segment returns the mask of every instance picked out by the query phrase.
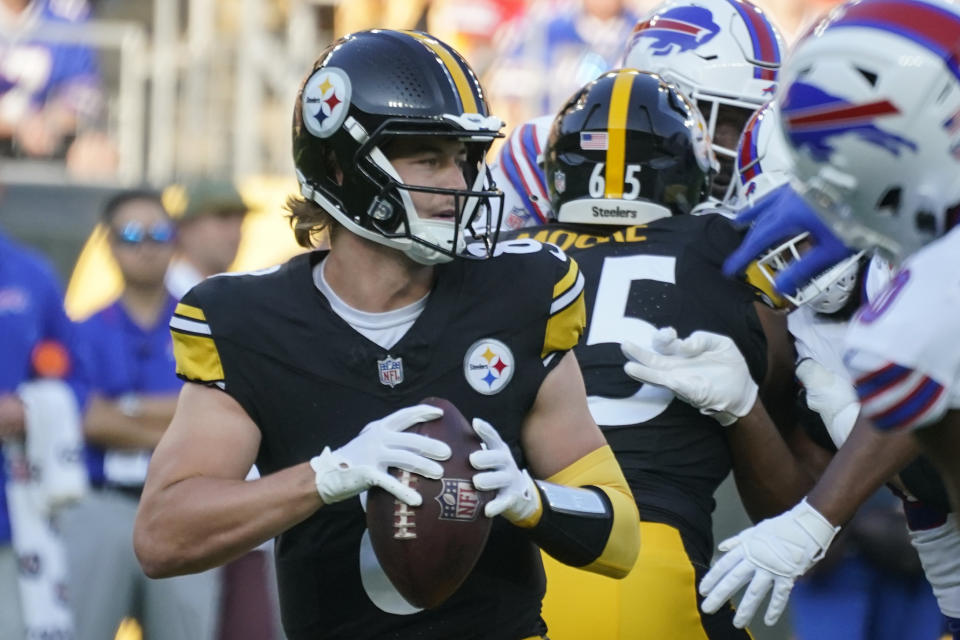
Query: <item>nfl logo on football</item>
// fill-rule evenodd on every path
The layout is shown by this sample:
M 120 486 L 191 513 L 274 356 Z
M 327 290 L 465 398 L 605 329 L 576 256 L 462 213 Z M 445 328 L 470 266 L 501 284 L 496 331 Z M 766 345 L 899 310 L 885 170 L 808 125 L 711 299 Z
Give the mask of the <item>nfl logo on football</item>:
M 480 503 L 478 494 L 471 480 L 443 478 L 443 491 L 435 499 L 441 506 L 440 520 L 474 521 L 478 515 Z
M 379 377 L 381 384 L 389 386 L 392 388 L 404 381 L 402 358 L 393 358 L 389 355 L 383 360 L 378 360 L 378 365 Z

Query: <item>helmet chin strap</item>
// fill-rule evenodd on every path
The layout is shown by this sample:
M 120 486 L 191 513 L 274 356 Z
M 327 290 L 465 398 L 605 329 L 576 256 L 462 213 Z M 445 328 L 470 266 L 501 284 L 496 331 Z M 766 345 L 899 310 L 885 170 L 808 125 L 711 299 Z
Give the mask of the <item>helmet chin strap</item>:
M 422 240 L 438 245 L 443 245 L 434 232 L 442 232 L 452 237 L 454 224 L 447 221 L 424 221 L 418 219 L 416 225 L 411 222 L 411 233 Z M 410 248 L 406 253 L 413 260 L 421 264 L 428 265 L 450 262 L 453 257 L 424 244 L 417 242 L 413 242 Z M 413 231 L 415 225 L 417 232 Z

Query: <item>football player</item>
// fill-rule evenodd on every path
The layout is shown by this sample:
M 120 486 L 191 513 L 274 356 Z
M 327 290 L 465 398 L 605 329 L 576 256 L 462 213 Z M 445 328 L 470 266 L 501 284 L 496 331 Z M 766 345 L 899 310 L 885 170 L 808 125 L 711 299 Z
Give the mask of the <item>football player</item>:
M 551 214 L 545 179 L 541 163 L 542 150 L 545 146 L 553 116 L 537 117 L 514 128 L 501 146 L 495 162 L 491 165 L 490 170 L 493 182 L 503 193 L 503 217 L 502 229 L 507 230 L 543 224 L 548 220 Z
M 329 232 L 330 251 L 314 251 L 262 272 L 210 278 L 185 295 L 171 323 L 179 374 L 186 380 L 176 415 L 153 457 L 136 525 L 135 547 L 146 572 L 157 577 L 197 571 L 226 561 L 275 536 L 283 624 L 289 639 L 414 637 L 541 638 L 547 632 L 539 613 L 545 578 L 536 544 L 569 564 L 622 578 L 634 564 L 639 544 L 636 508 L 614 456 L 590 416 L 573 347 L 584 326 L 583 279 L 576 264 L 558 249 L 535 242 L 496 244 L 496 236 L 477 236 L 482 260 L 470 260 L 461 250 L 478 217 L 494 218 L 484 155 L 503 123 L 489 114 L 474 72 L 451 47 L 421 32 L 377 30 L 348 35 L 325 50 L 301 87 L 294 111 L 294 159 L 302 195 L 291 203 L 295 235 L 307 247 L 320 230 Z M 484 514 L 496 518 L 481 559 L 460 589 L 438 608 L 420 611 L 405 601 L 385 578 L 369 543 L 360 494 L 377 485 L 412 507 L 434 498 L 391 476 L 389 466 L 437 479 L 451 450 L 445 443 L 404 429 L 440 417 L 440 409 L 417 402 L 430 395 L 448 398 L 468 417 L 483 444 L 470 456 L 476 488 L 497 492 Z M 264 476 L 248 483 L 242 480 L 254 461 Z
M 700 112 L 680 92 L 655 75 L 630 69 L 607 73 L 575 94 L 557 116 L 545 151 L 544 166 L 556 223 L 507 235 L 554 242 L 579 260 L 585 280 L 588 329 L 576 352 L 586 384 L 592 414 L 615 451 L 640 510 L 644 544 L 634 570 L 621 585 L 551 569 L 545 616 L 564 616 L 564 626 L 557 625 L 558 637 L 627 638 L 747 638 L 747 633 L 732 626 L 732 609 L 708 616 L 697 611 L 696 582 L 709 567 L 712 547 L 711 518 L 714 491 L 733 467 L 748 510 L 756 519 L 775 513 L 793 501 L 770 503 L 769 497 L 782 491 L 799 499 L 812 480 L 797 464 L 756 399 L 759 380 L 768 398 L 792 382 L 792 358 L 782 318 L 761 302 L 753 286 L 723 277 L 722 261 L 741 239 L 727 219 L 719 215 L 686 216 L 708 195 L 715 164 Z M 621 343 L 628 339 L 646 344 L 660 339 L 673 344 L 710 330 L 727 349 L 749 354 L 740 398 L 702 414 L 664 388 L 639 383 L 625 374 Z M 604 594 L 603 601 L 573 596 L 578 590 Z M 750 462 L 758 457 L 777 462 L 765 470 Z M 657 332 L 657 327 L 670 325 L 678 330 L 671 337 Z
M 624 53 L 623 66 L 657 73 L 674 85 L 699 107 L 706 120 L 714 152 L 720 162 L 720 172 L 714 177 L 710 201 L 711 208 L 729 198 L 734 187 L 733 172 L 737 143 L 748 120 L 757 109 L 773 98 L 779 79 L 779 68 L 786 48 L 779 31 L 760 8 L 745 0 L 666 0 L 636 25 Z
M 916 459 L 917 447 L 906 434 L 883 438 L 862 424 L 853 429 L 861 407 L 843 362 L 843 338 L 852 314 L 863 302 L 876 301 L 892 276 L 888 263 L 875 255 L 867 262 L 860 251 L 829 267 L 784 296 L 795 308 L 787 320 L 799 358 L 797 374 L 805 387 L 807 404 L 821 419 L 802 416 L 801 422 L 813 440 L 825 450 L 837 453 L 806 500 L 790 511 L 751 528 L 720 545 L 721 551 L 730 551 L 701 582 L 705 611 L 717 611 L 748 580 L 756 587 L 747 591 L 737 610 L 735 625 L 747 625 L 767 591 L 762 584 L 776 574 L 774 595 L 764 620 L 771 625 L 785 607 L 794 579 L 811 568 L 824 554 L 837 529 L 822 514 L 830 513 L 835 522 L 846 522 L 885 480 L 903 501 L 911 543 L 916 548 L 941 610 L 954 627 L 960 607 L 960 569 L 954 559 L 960 557 L 960 531 L 955 530 L 945 491 L 927 459 Z M 737 155 L 738 204 L 748 206 L 788 181 L 793 168 L 775 104 L 760 109 L 745 131 Z M 709 387 L 736 373 L 736 368 L 714 378 L 689 379 L 702 361 L 712 361 L 710 352 L 689 350 L 682 354 L 649 354 L 644 358 L 643 379 L 679 389 L 696 384 L 702 397 L 723 395 L 722 389 Z M 804 231 L 758 258 L 761 270 L 772 280 L 798 262 L 810 235 Z M 804 550 L 791 561 L 790 549 Z
M 952 323 L 931 320 L 952 317 L 954 295 L 941 290 L 943 265 L 960 240 L 950 230 L 956 225 L 959 200 L 955 167 L 960 158 L 960 85 L 952 45 L 960 20 L 956 4 L 932 0 L 904 5 L 909 27 L 889 19 L 887 3 L 877 0 L 842 6 L 822 22 L 799 46 L 789 86 L 783 97 L 784 125 L 797 159 L 798 190 L 783 186 L 743 216 L 756 221 L 746 241 L 730 263 L 731 270 L 796 230 L 810 231 L 816 245 L 796 264 L 778 277 L 779 288 L 794 291 L 797 282 L 844 257 L 851 249 L 877 248 L 898 263 L 910 257 L 876 307 L 859 314 L 847 338 L 848 363 L 857 380 L 865 416 L 883 430 L 918 428 L 917 437 L 928 442 L 924 449 L 947 479 L 955 507 L 960 503 L 960 447 L 953 396 L 956 350 L 943 348 L 943 335 L 951 335 Z M 881 58 L 870 57 L 873 50 L 883 50 Z

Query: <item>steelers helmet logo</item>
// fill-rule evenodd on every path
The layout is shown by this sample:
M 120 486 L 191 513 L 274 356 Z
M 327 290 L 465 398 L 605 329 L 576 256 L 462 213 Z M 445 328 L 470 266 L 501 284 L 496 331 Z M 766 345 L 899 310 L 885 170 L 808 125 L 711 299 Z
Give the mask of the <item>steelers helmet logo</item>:
M 333 134 L 344 121 L 349 110 L 351 91 L 351 84 L 348 76 L 338 68 L 328 67 L 316 71 L 304 86 L 302 100 L 302 117 L 304 125 L 310 133 L 319 138 L 326 138 Z
M 500 392 L 509 382 L 514 374 L 515 362 L 512 352 L 504 343 L 494 339 L 487 338 L 477 341 L 467 350 L 464 360 L 464 373 L 467 381 L 474 390 L 485 395 L 493 395 Z

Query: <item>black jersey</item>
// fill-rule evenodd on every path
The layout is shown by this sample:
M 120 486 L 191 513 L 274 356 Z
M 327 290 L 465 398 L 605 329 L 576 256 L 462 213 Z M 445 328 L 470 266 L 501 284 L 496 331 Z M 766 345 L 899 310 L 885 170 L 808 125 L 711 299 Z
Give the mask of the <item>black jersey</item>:
M 210 278 L 185 296 L 171 323 L 180 376 L 189 381 L 217 385 L 235 398 L 258 426 L 263 436 L 256 463 L 264 475 L 306 461 L 328 446 L 334 449 L 353 439 L 365 424 L 433 395 L 449 399 L 468 418 L 483 417 L 496 427 L 523 466 L 519 440 L 521 426 L 549 369 L 577 342 L 584 324 L 583 283 L 577 265 L 558 249 L 531 242 L 503 244 L 499 257 L 484 261 L 456 261 L 436 267 L 437 279 L 420 317 L 398 343 L 387 351 L 364 337 L 332 311 L 326 298 L 315 287 L 311 270 L 326 255 L 322 251 L 300 256 L 280 267 L 261 273 Z M 280 535 L 275 546 L 284 626 L 290 640 L 326 638 L 524 638 L 545 631 L 539 612 L 545 583 L 539 553 L 524 531 L 497 517 L 483 556 L 463 586 L 440 608 L 406 616 L 384 613 L 371 602 L 360 580 L 359 555 L 366 522 L 359 498 L 322 507 L 311 517 Z M 529 273 L 529 278 L 514 278 L 517 272 Z
M 522 230 L 508 236 L 527 236 L 557 244 L 577 260 L 586 279 L 587 330 L 575 351 L 583 373 L 592 413 L 614 451 L 633 492 L 642 520 L 666 523 L 681 530 L 693 561 L 708 565 L 713 549 L 711 517 L 715 490 L 730 471 L 732 463 L 723 427 L 664 389 L 638 383 L 624 373 L 620 342 L 626 339 L 645 345 L 655 328 L 673 326 L 682 338 L 699 329 L 731 336 L 745 357 L 754 380 L 762 380 L 766 367 L 766 341 L 753 304 L 761 299 L 758 291 L 745 282 L 728 279 L 720 272 L 723 261 L 741 240 L 741 235 L 720 215 L 667 217 L 644 226 L 620 228 L 558 225 Z

